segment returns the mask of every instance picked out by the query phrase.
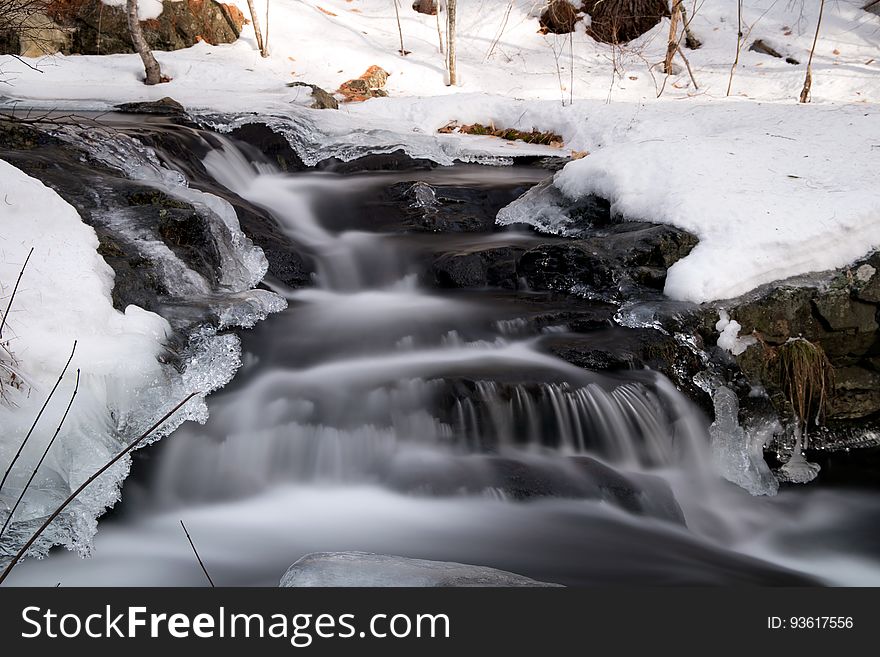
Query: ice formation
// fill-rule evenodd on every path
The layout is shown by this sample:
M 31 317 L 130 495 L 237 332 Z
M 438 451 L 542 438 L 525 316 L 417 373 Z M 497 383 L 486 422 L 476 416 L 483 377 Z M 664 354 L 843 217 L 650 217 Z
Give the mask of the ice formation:
M 725 309 L 719 309 L 719 320 L 714 327 L 719 333 L 717 344 L 720 348 L 730 353 L 735 356 L 741 355 L 752 345 L 757 343 L 757 339 L 752 336 L 742 337 L 738 336 L 742 328 L 739 322 L 730 319 L 729 315 Z
M 98 241 L 95 233 L 57 193 L 1 160 L 0 172 L 7 200 L 3 207 L 4 255 L 0 262 L 0 279 L 5 287 L 15 279 L 31 246 L 35 248 L 2 335 L 26 385 L 10 389 L 0 408 L 0 471 L 15 463 L 0 493 L 0 521 L 5 522 L 58 424 L 73 390 L 77 369 L 82 373 L 78 394 L 58 436 L 0 541 L 0 562 L 11 556 L 67 495 L 167 411 L 193 391 L 200 393 L 150 437 L 150 442 L 165 436 L 186 420 L 206 421 L 205 396 L 228 382 L 240 365 L 239 338 L 206 326 L 191 333 L 177 368 L 161 363 L 172 328 L 164 318 L 131 305 L 119 313 L 110 302 L 115 274 L 97 253 Z M 97 159 L 196 207 L 197 212 L 209 218 L 221 255 L 218 289 L 214 289 L 159 241 L 146 234 L 135 240 L 160 267 L 168 289 L 179 298 L 208 300 L 221 328 L 251 325 L 286 306 L 286 300 L 266 290 L 250 290 L 266 273 L 265 255 L 241 233 L 233 208 L 219 198 L 189 188 L 181 175 L 161 166 L 154 154 L 136 141 L 119 135 L 91 133 L 84 141 Z M 40 556 L 56 543 L 87 554 L 97 527 L 97 517 L 118 500 L 120 484 L 128 472 L 130 461 L 126 457 L 89 486 L 44 533 L 29 554 Z M 77 340 L 73 361 L 32 435 L 16 458 L 27 432 Z M 119 230 L 140 230 L 120 222 Z
M 709 429 L 713 460 L 717 471 L 727 480 L 743 488 L 753 495 L 775 495 L 778 489 L 778 482 L 763 458 L 762 448 L 772 435 L 770 431 L 754 431 L 751 436 L 740 426 L 738 418 L 739 404 L 736 394 L 729 388 L 723 386 L 716 389 L 713 395 L 715 418 Z

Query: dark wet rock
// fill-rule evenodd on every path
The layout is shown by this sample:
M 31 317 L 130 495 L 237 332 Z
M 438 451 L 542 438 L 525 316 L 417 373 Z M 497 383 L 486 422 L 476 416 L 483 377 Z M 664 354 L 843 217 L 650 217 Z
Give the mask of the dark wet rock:
M 349 161 L 343 161 L 336 158 L 329 158 L 318 163 L 315 168 L 319 170 L 342 174 L 351 174 L 374 171 L 396 171 L 427 170 L 437 167 L 436 163 L 429 160 L 411 157 L 402 150 L 396 150 L 389 153 L 378 153 L 366 155 Z
M 168 116 L 177 116 L 185 114 L 185 107 L 170 97 L 165 97 L 156 101 L 130 102 L 117 105 L 116 108 L 119 112 L 126 113 L 163 115 Z
M 443 254 L 431 266 L 432 283 L 441 288 L 473 288 L 494 287 L 514 290 L 517 286 L 517 261 L 525 250 L 521 247 L 505 246 L 464 253 Z
M 308 554 L 296 561 L 284 574 L 280 583 L 281 588 L 306 587 L 538 587 L 555 587 L 559 584 L 537 581 L 517 574 L 488 567 L 451 562 L 414 559 L 405 557 L 361 552 L 321 552 Z
M 229 133 L 230 137 L 259 151 L 271 163 L 276 166 L 282 171 L 302 171 L 308 169 L 284 136 L 274 131 L 264 123 L 255 122 L 245 124 L 236 128 Z
M 338 101 L 327 91 L 316 85 L 303 82 L 292 82 L 285 85 L 288 87 L 305 87 L 310 89 L 313 100 L 311 107 L 314 109 L 338 109 Z
M 454 288 L 478 288 L 487 286 L 487 267 L 480 254 L 450 254 L 442 257 L 436 261 L 432 267 L 432 273 L 436 282 L 439 287 Z
M 573 333 L 551 334 L 543 337 L 539 343 L 541 348 L 568 362 L 591 371 L 607 371 L 648 368 L 663 373 L 682 391 L 703 407 L 707 406 L 707 395 L 693 383 L 693 376 L 706 368 L 699 356 L 690 348 L 677 342 L 674 337 L 662 331 L 650 328 L 633 329 L 616 326 L 602 329 L 596 329 L 584 334 Z
M 158 212 L 157 232 L 167 246 L 194 270 L 214 285 L 218 284 L 222 260 L 209 220 L 192 209 L 160 208 Z
M 203 40 L 214 45 L 233 42 L 239 38 L 245 19 L 240 10 L 234 5 L 221 4 L 210 0 L 185 0 L 179 3 L 165 0 L 159 17 L 141 22 L 146 41 L 152 49 L 162 51 L 176 50 L 190 47 Z M 70 33 L 69 44 L 61 50 L 66 54 L 103 55 L 134 52 L 123 6 L 107 6 L 99 0 L 74 0 L 70 2 L 54 3 L 48 14 L 63 29 Z
M 577 23 L 581 18 L 581 16 L 572 4 L 566 0 L 551 0 L 539 18 L 539 25 L 543 31 L 558 34 L 566 34 L 574 31 Z
M 563 292 L 607 291 L 625 279 L 656 289 L 663 289 L 666 269 L 690 252 L 697 240 L 686 232 L 667 226 L 629 222 L 619 224 L 580 240 L 542 244 L 529 250 L 521 258 L 518 265 L 518 273 L 531 288 L 542 290 L 555 290 Z
M 829 416 L 838 419 L 858 419 L 872 416 L 880 412 L 880 371 L 863 367 L 852 366 L 839 368 L 835 370 L 834 392 L 830 400 Z
M 487 233 L 495 230 L 495 218 L 499 210 L 525 191 L 526 187 L 519 185 L 489 188 L 458 186 L 433 186 L 424 182 L 409 182 L 395 184 L 387 190 L 387 197 L 391 212 L 399 217 L 399 226 L 407 230 L 426 232 L 449 232 L 453 233 L 472 232 Z

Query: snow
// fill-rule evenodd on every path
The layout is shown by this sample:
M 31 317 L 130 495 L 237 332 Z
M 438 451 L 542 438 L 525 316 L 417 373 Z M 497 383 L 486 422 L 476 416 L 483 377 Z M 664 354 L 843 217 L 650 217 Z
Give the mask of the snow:
M 14 504 L 30 471 L 58 423 L 71 394 L 77 369 L 83 371 L 79 394 L 55 446 L 16 518 L 33 519 L 43 516 L 69 492 L 115 452 L 115 444 L 98 430 L 107 432 L 114 412 L 129 412 L 133 394 L 164 378 L 158 359 L 170 327 L 162 317 L 131 305 L 122 313 L 113 308 L 110 295 L 115 274 L 97 253 L 98 241 L 93 229 L 83 224 L 75 210 L 50 189 L 0 159 L 0 189 L 6 201 L 0 208 L 0 235 L 4 243 L 0 257 L 0 278 L 4 307 L 29 250 L 34 247 L 2 335 L 27 385 L 17 389 L 7 388 L 8 397 L 0 406 L 0 425 L 4 426 L 0 449 L 0 468 L 5 472 L 77 340 L 76 351 L 68 372 L 0 494 L 0 518 Z
M 149 442 L 163 437 L 187 419 L 204 422 L 208 415 L 204 396 L 227 383 L 240 365 L 239 338 L 205 327 L 195 331 L 179 354 L 184 371 L 159 363 L 173 329 L 164 318 L 130 304 L 122 313 L 112 307 L 113 271 L 96 252 L 99 244 L 94 230 L 54 191 L 0 159 L 0 240 L 0 296 L 6 304 L 30 248 L 34 247 L 4 327 L 2 356 L 24 381 L 19 387 L 4 386 L 4 398 L 0 404 L 0 472 L 14 465 L 0 493 L 0 521 L 5 522 L 60 421 L 74 387 L 77 369 L 82 373 L 78 393 L 70 413 L 0 543 L 0 560 L 11 554 L 67 495 L 191 391 L 200 393 L 150 437 Z M 221 254 L 221 295 L 199 286 L 189 290 L 191 270 L 172 253 L 153 252 L 151 258 L 168 266 L 167 277 L 184 293 L 191 292 L 203 302 L 207 294 L 222 326 L 249 326 L 286 306 L 286 300 L 266 290 L 250 290 L 266 272 L 265 255 L 240 233 L 234 211 L 209 194 L 190 189 L 159 165 L 152 152 L 95 135 L 105 150 L 91 149 L 92 155 L 109 165 L 123 167 L 113 156 L 122 156 L 131 176 L 193 202 L 199 211 L 213 213 L 216 229 L 228 231 L 227 241 L 216 237 Z M 53 524 L 31 551 L 43 555 L 52 544 L 60 543 L 84 553 L 89 551 L 98 516 L 119 499 L 119 484 L 128 473 L 129 459 L 122 460 L 94 483 Z M 18 458 L 17 452 L 77 341 L 70 368 Z
M 213 122 L 265 120 L 289 136 L 308 164 L 333 155 L 347 160 L 370 150 L 403 150 L 447 165 L 456 159 L 504 163 L 517 154 L 553 154 L 553 149 L 508 143 L 494 138 L 436 134 L 450 120 L 556 131 L 565 138 L 565 150 L 590 152 L 556 177 L 556 188 L 572 200 L 594 193 L 610 198 L 619 216 L 672 224 L 696 234 L 701 244 L 670 270 L 665 292 L 673 298 L 700 302 L 736 297 L 761 284 L 807 272 L 844 266 L 880 245 L 880 190 L 875 183 L 880 132 L 876 102 L 880 95 L 880 18 L 861 9 L 861 0 L 828 3 L 813 65 L 812 104 L 796 104 L 817 18 L 817 4 L 745 0 L 743 7 L 745 40 L 731 81 L 737 29 L 735 7 L 722 0 L 688 3 L 693 28 L 704 47 L 687 52 L 699 89 L 684 70 L 666 79 L 653 65 L 664 57 L 668 20 L 619 49 L 593 41 L 581 24 L 574 35 L 539 35 L 536 2 L 519 0 L 493 11 L 483 2 L 460 2 L 458 33 L 460 86 L 447 88 L 434 17 L 416 13 L 404 4 L 400 15 L 408 57 L 400 57 L 394 8 L 383 0 L 277 0 L 271 4 L 270 58 L 260 58 L 251 25 L 236 43 L 217 46 L 201 43 L 186 50 L 156 54 L 171 82 L 151 88 L 140 84 L 142 67 L 137 55 L 53 57 L 35 61 L 41 74 L 6 56 L 0 59 L 10 101 L 52 108 L 104 109 L 118 102 L 172 97 Z M 388 98 L 344 106 L 338 111 L 311 111 L 309 88 L 284 86 L 291 81 L 306 81 L 331 90 L 375 64 L 389 71 Z M 556 206 L 535 214 L 534 224 L 556 233 L 567 218 L 557 196 Z M 759 38 L 801 63 L 797 65 L 748 49 Z M 265 15 L 265 0 L 255 0 L 258 16 Z M 246 0 L 235 1 L 248 16 Z
M 163 11 L 163 4 L 162 0 L 138 0 L 138 16 L 141 21 L 158 18 Z M 125 8 L 126 4 L 126 0 L 100 0 L 104 5 L 111 6 L 116 6 Z M 178 2 L 182 0 L 170 0 L 173 2 Z

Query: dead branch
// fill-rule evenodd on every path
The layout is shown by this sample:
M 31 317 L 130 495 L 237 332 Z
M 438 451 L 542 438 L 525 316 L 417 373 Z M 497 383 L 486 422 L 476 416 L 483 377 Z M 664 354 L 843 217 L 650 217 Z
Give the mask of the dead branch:
M 182 519 L 180 520 L 180 524 L 186 536 L 202 570 L 209 582 L 213 589 L 215 586 L 214 582 L 205 566 L 187 529 Z
M 20 283 L 26 267 L 34 250 L 32 246 L 20 270 L 15 284 L 2 319 L 0 319 L 0 338 L 2 338 L 3 331 L 12 305 Z

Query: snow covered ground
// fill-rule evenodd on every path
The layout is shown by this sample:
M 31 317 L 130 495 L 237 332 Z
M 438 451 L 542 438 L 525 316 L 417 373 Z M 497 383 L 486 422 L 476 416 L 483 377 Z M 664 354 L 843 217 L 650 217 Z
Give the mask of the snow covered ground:
M 119 102 L 172 96 L 194 112 L 253 113 L 292 117 L 312 135 L 310 144 L 298 144 L 310 162 L 329 155 L 352 157 L 366 147 L 390 150 L 401 146 L 412 154 L 447 163 L 470 154 L 502 156 L 545 151 L 492 139 L 436 135 L 449 121 L 494 123 L 500 126 L 558 131 L 565 139 L 564 151 L 587 151 L 591 155 L 567 166 L 556 185 L 570 197 L 594 192 L 608 197 L 623 216 L 674 224 L 699 236 L 701 245 L 671 271 L 666 291 L 672 297 L 706 302 L 742 294 L 760 284 L 814 270 L 841 267 L 880 245 L 880 189 L 875 183 L 880 161 L 880 16 L 861 10 L 862 0 L 840 0 L 828 4 L 813 65 L 812 104 L 797 105 L 817 17 L 817 3 L 775 0 L 746 0 L 743 12 L 744 45 L 731 84 L 730 71 L 736 52 L 736 4 L 722 0 L 686 2 L 701 49 L 686 51 L 699 89 L 684 69 L 666 80 L 656 65 L 666 51 L 667 20 L 623 48 L 595 42 L 581 23 L 573 36 L 538 33 L 541 2 L 468 0 L 460 2 L 458 36 L 460 85 L 447 87 L 435 17 L 415 13 L 405 2 L 400 12 L 407 57 L 401 57 L 393 5 L 383 0 L 272 0 L 270 7 L 269 59 L 260 58 L 250 25 L 237 43 L 213 47 L 203 42 L 187 50 L 157 54 L 172 82 L 151 88 L 140 84 L 141 64 L 136 55 L 50 57 L 36 62 L 38 73 L 9 58 L 0 61 L 11 84 L 5 87 L 6 100 L 30 106 L 103 109 Z M 339 112 L 304 111 L 311 100 L 308 87 L 286 88 L 287 81 L 305 81 L 332 90 L 375 63 L 389 71 L 388 98 L 342 106 Z M 756 38 L 762 40 L 798 65 L 747 49 Z M 256 0 L 258 14 L 265 18 L 265 0 Z M 247 13 L 246 0 L 235 1 Z

